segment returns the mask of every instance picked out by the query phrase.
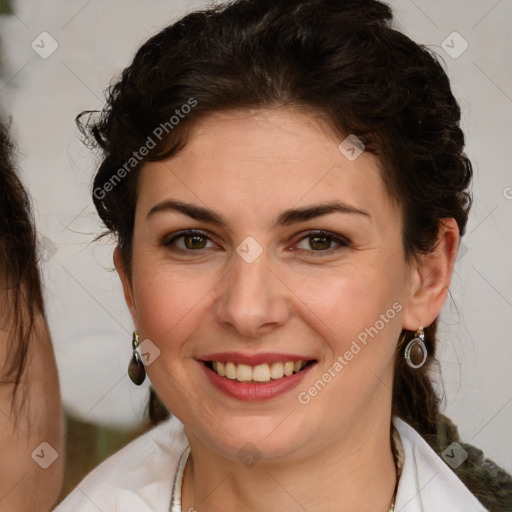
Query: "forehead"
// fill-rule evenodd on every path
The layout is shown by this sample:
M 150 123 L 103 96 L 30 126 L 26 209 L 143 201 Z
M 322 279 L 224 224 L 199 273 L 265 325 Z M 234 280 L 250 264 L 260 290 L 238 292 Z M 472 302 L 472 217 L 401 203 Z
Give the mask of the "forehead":
M 338 147 L 343 138 L 338 135 L 318 116 L 281 109 L 217 113 L 206 118 L 193 127 L 185 149 L 167 161 L 148 163 L 143 167 L 139 181 L 138 209 L 147 211 L 157 202 L 171 197 L 204 204 L 217 210 L 236 204 L 247 215 L 261 215 L 270 210 L 332 199 L 340 199 L 359 207 L 370 208 L 377 215 L 392 207 L 383 182 L 378 160 L 372 155 L 363 153 L 352 162 Z

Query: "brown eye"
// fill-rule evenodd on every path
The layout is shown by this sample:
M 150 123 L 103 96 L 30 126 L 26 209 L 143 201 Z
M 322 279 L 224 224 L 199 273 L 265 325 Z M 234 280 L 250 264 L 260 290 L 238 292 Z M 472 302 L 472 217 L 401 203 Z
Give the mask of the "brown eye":
M 343 237 L 337 236 L 327 232 L 318 231 L 316 232 L 312 232 L 299 240 L 297 247 L 301 250 L 307 251 L 311 253 L 315 252 L 320 253 L 328 253 L 347 247 L 349 244 L 348 240 L 344 239 Z
M 208 241 L 212 242 L 209 237 L 201 232 L 193 231 L 186 232 L 182 232 L 171 239 L 162 243 L 168 247 L 175 247 L 182 250 L 188 251 L 195 250 L 199 250 L 207 248 Z
M 201 249 L 205 247 L 207 240 L 205 237 L 198 235 L 185 235 L 183 238 L 185 245 L 188 249 Z
M 323 236 L 311 236 L 313 237 L 309 237 L 310 245 L 314 250 L 325 250 L 329 249 L 331 245 L 331 241 L 329 237 Z

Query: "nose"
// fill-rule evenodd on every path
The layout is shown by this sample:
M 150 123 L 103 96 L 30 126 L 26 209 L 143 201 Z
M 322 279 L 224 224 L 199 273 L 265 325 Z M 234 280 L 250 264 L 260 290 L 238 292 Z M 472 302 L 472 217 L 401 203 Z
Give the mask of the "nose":
M 218 292 L 215 310 L 218 321 L 226 327 L 247 338 L 252 338 L 264 335 L 285 324 L 290 315 L 290 302 L 287 293 L 287 288 L 279 278 L 277 271 L 272 269 L 264 251 L 256 261 L 248 263 L 237 254 L 234 254 L 231 268 L 219 284 Z

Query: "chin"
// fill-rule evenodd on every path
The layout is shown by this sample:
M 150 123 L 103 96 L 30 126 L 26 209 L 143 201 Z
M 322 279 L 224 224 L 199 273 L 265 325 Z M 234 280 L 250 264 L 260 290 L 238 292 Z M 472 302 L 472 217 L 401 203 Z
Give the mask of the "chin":
M 243 461 L 246 457 L 250 460 L 257 459 L 262 461 L 281 458 L 289 456 L 305 444 L 304 429 L 295 424 L 291 425 L 282 420 L 287 416 L 280 414 L 275 416 L 247 416 L 243 417 L 237 416 L 230 417 L 226 415 L 221 423 L 224 429 L 219 426 L 214 431 L 211 427 L 205 430 L 204 417 L 197 420 L 200 424 L 196 423 L 198 429 L 186 428 L 187 434 L 199 438 L 203 444 L 226 457 Z

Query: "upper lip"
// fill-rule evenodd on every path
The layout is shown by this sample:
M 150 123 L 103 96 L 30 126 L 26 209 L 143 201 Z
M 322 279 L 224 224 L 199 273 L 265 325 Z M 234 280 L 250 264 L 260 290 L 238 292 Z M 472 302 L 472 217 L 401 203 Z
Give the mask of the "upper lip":
M 246 364 L 252 366 L 267 363 L 281 362 L 283 363 L 291 361 L 309 361 L 314 360 L 314 358 L 302 356 L 294 354 L 271 353 L 246 354 L 239 352 L 217 352 L 199 357 L 198 360 L 204 361 L 231 362 L 238 364 Z

